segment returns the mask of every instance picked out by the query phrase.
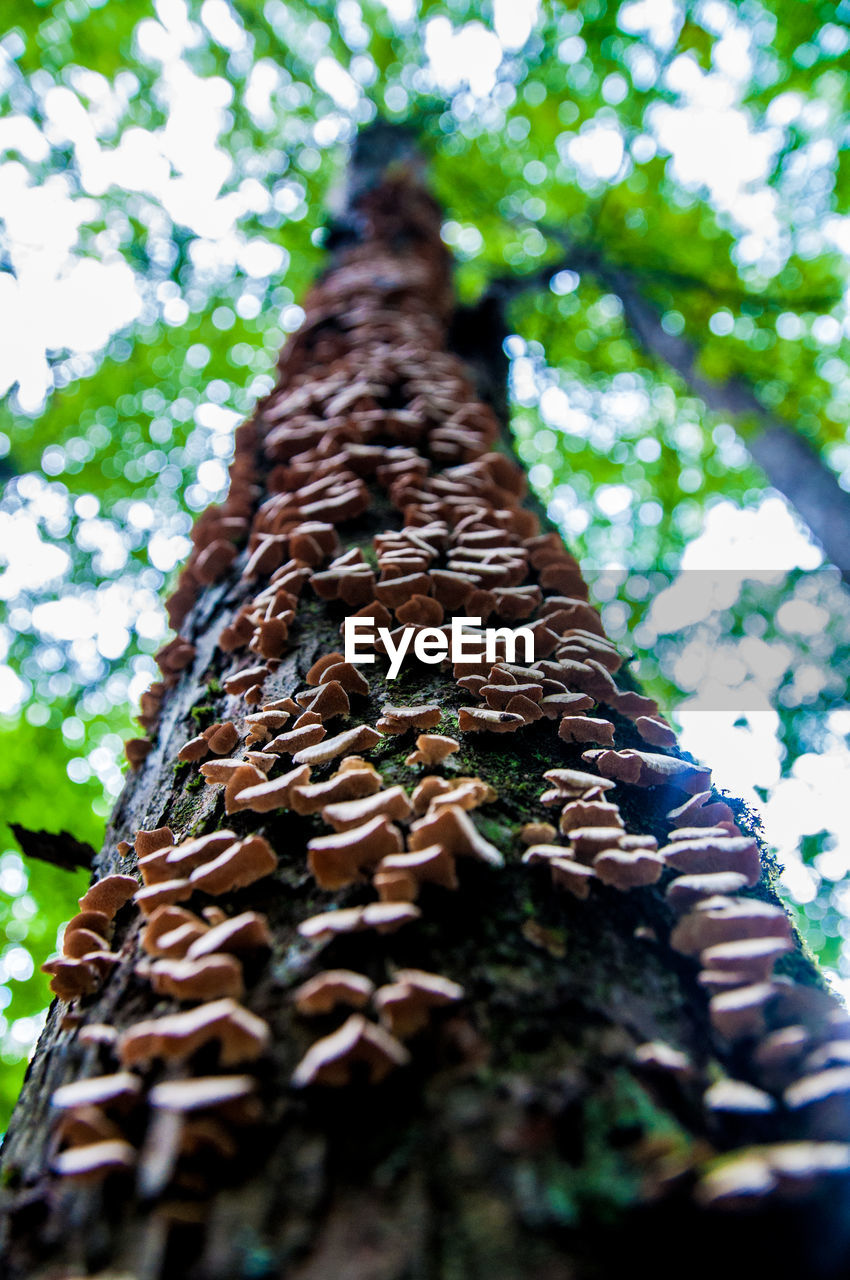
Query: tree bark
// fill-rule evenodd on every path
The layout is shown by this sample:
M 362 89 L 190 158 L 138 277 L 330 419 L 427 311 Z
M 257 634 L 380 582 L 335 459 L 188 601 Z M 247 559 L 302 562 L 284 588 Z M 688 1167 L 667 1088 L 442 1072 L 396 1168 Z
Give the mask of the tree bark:
M 622 830 L 666 846 L 671 828 L 722 823 L 714 842 L 751 871 L 753 820 L 740 801 L 690 797 L 704 776 L 673 747 L 646 747 L 668 737 L 649 702 L 637 695 L 606 642 L 574 562 L 524 502 L 521 468 L 501 451 L 499 424 L 448 339 L 471 355 L 486 338 L 454 325 L 449 259 L 440 240 L 440 212 L 394 134 L 360 139 L 347 208 L 336 227 L 328 269 L 305 303 L 305 323 L 282 351 L 277 386 L 239 433 L 227 505 L 203 515 L 171 611 L 182 636 L 161 654 L 164 679 L 142 708 L 152 736 L 128 749 L 137 762 L 115 812 L 95 874 L 144 874 L 140 897 L 118 907 L 103 947 L 78 952 L 53 983 L 97 980 L 97 989 L 53 1003 L 3 1149 L 5 1271 L 12 1279 L 95 1274 L 225 1280 L 279 1275 L 301 1280 L 608 1277 L 643 1255 L 656 1275 L 746 1274 L 754 1262 L 778 1275 L 840 1276 L 847 1267 L 848 1122 L 841 1080 L 810 1106 L 783 1092 L 812 1070 L 811 1055 L 842 1034 L 840 1015 L 795 941 L 776 966 L 732 974 L 742 1014 L 711 1000 L 682 932 L 700 923 L 681 901 L 714 885 L 684 886 L 676 854 L 624 850 Z M 521 623 L 530 599 L 536 651 L 527 677 L 480 661 L 462 669 L 408 661 L 392 682 L 384 660 L 362 668 L 369 690 L 343 669 L 351 712 L 322 724 L 327 740 L 350 726 L 382 724 L 350 751 L 418 801 L 420 813 L 395 818 L 412 851 L 426 845 L 435 881 L 420 883 L 362 851 L 332 890 L 308 844 L 333 832 L 321 813 L 299 814 L 297 800 L 340 768 L 339 755 L 265 808 L 250 772 L 225 790 L 198 772 L 218 757 L 178 762 L 181 746 L 215 724 L 235 724 L 240 740 L 227 751 L 273 781 L 299 765 L 271 740 L 281 729 L 246 720 L 260 708 L 318 689 L 314 661 L 339 649 L 342 619 L 377 597 L 395 611 L 394 623 L 466 612 L 500 626 Z M 140 1023 L 208 1010 L 209 1002 L 154 993 L 150 963 L 163 964 L 152 894 L 173 893 L 195 945 L 209 927 L 247 913 L 269 942 L 246 950 L 224 940 L 211 954 L 243 971 L 245 990 L 224 1019 L 234 1034 L 199 1045 L 184 1030 L 140 1042 Z M 188 861 L 207 888 L 172 870 L 171 834 L 185 866 L 188 840 L 225 829 L 269 842 L 276 870 L 213 893 L 212 854 Z M 309 979 L 341 968 L 379 989 L 359 1016 L 348 1006 L 305 1017 L 293 996 Z M 762 912 L 776 935 L 791 937 L 765 856 L 761 873 L 727 881 L 714 912 Z M 459 746 L 438 764 L 410 763 L 417 730 L 404 729 L 404 709 L 426 706 L 420 721 Z M 612 823 L 613 862 L 575 835 L 579 803 L 587 824 Z M 416 989 L 410 969 L 436 975 L 416 1028 L 397 1021 Z M 202 1107 L 199 1084 L 237 1075 L 239 1098 Z M 561 845 L 563 866 L 542 850 L 525 862 L 529 822 L 560 825 L 536 843 Z M 94 1105 L 57 1088 L 125 1071 L 135 1080 L 95 1086 Z M 571 731 L 613 735 L 617 752 L 588 758 Z M 381 894 L 392 932 L 338 911 L 372 905 Z M 319 935 L 304 923 L 329 910 L 360 929 Z M 445 801 L 441 816 L 416 789 L 427 776 Z M 546 699 L 573 693 L 583 726 Z M 729 1075 L 741 1084 L 711 1098 L 705 1086 Z M 325 1042 L 345 1025 L 354 1054 Z M 654 884 L 617 889 L 637 869 Z M 553 767 L 591 776 L 545 779 Z M 726 1152 L 732 1164 L 722 1177 L 712 1163 Z M 163 1087 L 186 1081 L 180 1104 Z

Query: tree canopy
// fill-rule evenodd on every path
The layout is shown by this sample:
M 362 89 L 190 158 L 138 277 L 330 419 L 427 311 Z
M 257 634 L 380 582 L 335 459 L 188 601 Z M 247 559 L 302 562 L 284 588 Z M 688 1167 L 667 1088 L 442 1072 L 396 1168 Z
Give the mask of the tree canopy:
M 202 0 L 9 0 L 0 52 L 0 291 L 6 331 L 0 357 L 2 479 L 0 592 L 7 603 L 0 682 L 4 818 L 93 840 L 121 783 L 120 744 L 167 628 L 159 594 L 186 552 L 192 515 L 222 494 L 234 427 L 269 386 L 277 349 L 302 318 L 299 303 L 322 262 L 326 228 L 353 133 L 376 116 L 411 125 L 428 159 L 465 305 L 494 293 L 508 310 L 512 425 L 532 482 L 588 569 L 610 634 L 631 633 L 642 655 L 634 670 L 675 719 L 700 695 L 684 745 L 700 746 L 712 724 L 723 755 L 751 758 L 740 784 L 768 799 L 768 834 L 783 830 L 786 886 L 815 953 L 845 976 L 840 806 L 822 803 L 847 755 L 842 673 L 850 647 L 850 602 L 837 574 L 768 487 L 749 450 L 769 419 L 804 437 L 841 491 L 850 489 L 847 338 L 850 6 L 845 1 L 603 0 Z M 60 870 L 20 859 L 9 836 L 0 860 L 1 995 L 8 1102 L 47 998 L 38 967 L 61 925 Z M 747 389 L 749 411 L 713 409 L 639 320 L 687 343 L 699 380 Z M 51 812 L 34 812 L 29 795 L 52 795 Z

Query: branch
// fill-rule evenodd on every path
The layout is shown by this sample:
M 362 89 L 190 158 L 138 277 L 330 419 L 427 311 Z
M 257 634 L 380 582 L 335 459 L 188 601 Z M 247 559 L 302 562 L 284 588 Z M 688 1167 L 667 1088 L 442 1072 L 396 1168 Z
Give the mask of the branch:
M 733 418 L 745 416 L 755 419 L 760 428 L 747 436 L 746 445 L 756 464 L 761 468 L 770 484 L 794 507 L 846 583 L 850 586 L 850 495 L 841 488 L 836 477 L 809 442 L 792 427 L 763 406 L 746 380 L 737 376 L 721 382 L 706 377 L 699 369 L 699 348 L 687 338 L 666 332 L 658 308 L 641 292 L 633 271 L 608 263 L 592 246 L 568 243 L 562 261 L 549 264 L 533 275 L 495 280 L 497 298 L 506 299 L 536 285 L 546 285 L 559 270 L 591 271 L 600 283 L 620 298 L 627 323 L 648 355 L 674 370 L 710 410 Z M 559 234 L 562 244 L 567 238 Z

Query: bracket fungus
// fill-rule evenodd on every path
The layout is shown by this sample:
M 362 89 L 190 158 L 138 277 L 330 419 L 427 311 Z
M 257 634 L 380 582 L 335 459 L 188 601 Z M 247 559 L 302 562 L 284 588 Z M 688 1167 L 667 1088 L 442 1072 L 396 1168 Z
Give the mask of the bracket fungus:
M 375 990 L 375 984 L 365 975 L 346 969 L 325 970 L 303 984 L 294 992 L 293 997 L 296 1009 L 302 1016 L 315 1016 L 330 1013 L 340 1005 L 361 1009 L 367 1005 Z
M 381 987 L 375 992 L 374 1003 L 381 1020 L 391 1033 L 401 1040 L 414 1035 L 428 1024 L 431 1009 L 455 1003 L 461 1000 L 465 993 L 460 985 L 440 975 L 420 970 L 406 969 L 396 971 L 392 983 Z
M 292 1078 L 294 1087 L 317 1085 L 340 1087 L 349 1083 L 360 1067 L 371 1085 L 379 1083 L 393 1070 L 409 1063 L 411 1057 L 402 1044 L 380 1026 L 370 1022 L 360 1014 L 352 1014 L 339 1030 L 315 1043 L 297 1066 Z
M 416 740 L 416 750 L 406 757 L 405 764 L 409 766 L 420 763 L 429 766 L 440 763 L 449 756 L 460 750 L 460 745 L 458 741 L 450 736 L 437 734 L 420 734 Z
M 52 1158 L 52 1168 L 59 1176 L 87 1182 L 100 1181 L 109 1176 L 130 1173 L 135 1167 L 137 1154 L 133 1146 L 123 1139 L 111 1139 L 62 1150 Z
M 299 934 L 306 939 L 324 943 L 336 936 L 373 929 L 380 933 L 391 933 L 402 927 L 419 919 L 421 915 L 420 910 L 408 902 L 375 902 L 363 907 L 347 908 L 320 913 L 301 922 L 298 927 Z
M 223 954 L 212 955 L 191 959 L 163 959 L 155 961 L 143 970 L 156 994 L 172 996 L 180 1000 L 212 1000 L 226 996 L 238 999 L 244 994 L 244 984 L 241 964 L 235 957 Z
M 119 874 L 113 874 L 96 881 L 78 901 L 81 911 L 100 911 L 111 920 L 140 887 L 134 876 Z
M 412 805 L 403 788 L 399 785 L 378 792 L 371 796 L 329 804 L 321 810 L 322 820 L 339 832 L 346 831 L 380 815 L 396 821 L 409 817 L 412 812 Z
M 495 867 L 503 867 L 504 861 L 500 851 L 482 836 L 464 810 L 458 806 L 447 804 L 435 813 L 429 813 L 411 824 L 409 838 L 409 849 L 419 850 L 433 844 L 440 844 L 454 855 L 471 857 Z
M 401 831 L 382 813 L 363 824 L 338 830 L 335 834 L 308 840 L 308 867 L 320 888 L 335 890 L 360 880 L 363 868 L 376 866 L 387 854 L 400 852 L 404 847 Z
M 187 1060 L 200 1048 L 211 1043 L 218 1044 L 220 1064 L 227 1066 L 256 1059 L 264 1053 L 270 1041 L 269 1025 L 231 998 L 225 997 L 183 1012 L 140 1021 L 123 1033 L 118 1042 L 118 1056 L 125 1066 L 159 1060 L 183 1062 Z
M 293 757 L 293 763 L 315 765 L 326 763 L 351 751 L 369 750 L 380 742 L 381 736 L 375 729 L 365 724 L 360 724 L 318 744 L 298 751 Z

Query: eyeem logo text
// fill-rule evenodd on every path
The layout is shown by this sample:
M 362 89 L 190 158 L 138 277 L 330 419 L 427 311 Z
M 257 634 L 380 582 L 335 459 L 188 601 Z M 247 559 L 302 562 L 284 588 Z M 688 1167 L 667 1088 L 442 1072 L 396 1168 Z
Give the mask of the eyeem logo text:
M 344 657 L 346 662 L 357 664 L 370 664 L 376 661 L 374 644 L 376 639 L 381 642 L 390 660 L 388 679 L 396 679 L 405 658 L 411 651 L 420 662 L 436 665 L 448 657 L 452 663 L 480 660 L 483 649 L 485 661 L 493 663 L 500 661 L 517 662 L 517 646 L 522 642 L 524 664 L 531 665 L 534 659 L 534 632 L 529 628 L 482 628 L 482 618 L 454 617 L 446 628 L 405 626 L 395 640 L 390 629 L 376 626 L 374 618 L 350 617 L 344 621 Z

